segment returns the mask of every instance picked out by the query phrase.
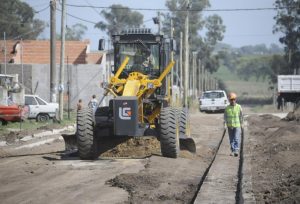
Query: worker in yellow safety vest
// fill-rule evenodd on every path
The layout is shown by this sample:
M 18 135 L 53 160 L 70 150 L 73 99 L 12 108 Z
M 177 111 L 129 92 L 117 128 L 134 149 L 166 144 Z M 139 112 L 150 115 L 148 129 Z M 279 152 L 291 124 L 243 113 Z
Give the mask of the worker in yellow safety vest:
M 236 103 L 236 99 L 237 97 L 235 93 L 230 93 L 229 96 L 230 103 L 226 108 L 224 114 L 224 127 L 225 129 L 227 125 L 229 138 L 231 149 L 231 156 L 236 156 L 236 158 L 239 154 L 240 144 L 241 131 L 241 128 L 243 124 L 243 118 L 242 109 L 240 105 Z

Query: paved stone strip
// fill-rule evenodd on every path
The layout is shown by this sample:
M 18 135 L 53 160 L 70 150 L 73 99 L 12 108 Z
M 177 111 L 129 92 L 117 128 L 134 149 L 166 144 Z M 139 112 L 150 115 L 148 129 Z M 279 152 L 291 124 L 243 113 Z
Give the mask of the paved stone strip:
M 251 156 L 251 152 L 253 148 L 254 147 L 251 147 L 249 142 L 250 138 L 248 132 L 247 125 L 247 121 L 245 121 L 244 136 L 244 149 L 243 153 L 244 158 L 243 175 L 243 179 L 242 192 L 243 200 L 245 204 L 255 204 L 256 202 L 255 198 L 253 194 L 252 183 Z
M 225 204 L 228 203 L 236 203 L 236 192 L 238 177 L 239 157 L 230 156 L 230 150 L 228 134 L 227 131 L 224 139 L 216 156 L 215 160 L 210 169 L 200 189 L 194 203 L 196 204 L 219 203 Z

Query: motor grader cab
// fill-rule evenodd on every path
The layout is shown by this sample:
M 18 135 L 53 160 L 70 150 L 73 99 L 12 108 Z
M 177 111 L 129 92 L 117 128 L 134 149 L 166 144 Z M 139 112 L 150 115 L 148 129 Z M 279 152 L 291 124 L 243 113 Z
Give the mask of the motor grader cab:
M 162 35 L 155 35 L 151 33 L 149 29 L 133 29 L 125 31 L 120 34 L 112 36 L 114 48 L 114 75 L 108 84 L 104 85 L 105 92 L 104 97 L 109 94 L 115 97 L 109 101 L 109 106 L 101 107 L 99 106 L 95 112 L 90 109 L 86 109 L 78 111 L 77 122 L 77 143 L 79 155 L 81 159 L 92 159 L 96 157 L 99 150 L 99 144 L 103 144 L 106 141 L 116 140 L 123 141 L 129 138 L 145 136 L 156 136 L 160 142 L 162 155 L 166 157 L 176 158 L 179 154 L 180 149 L 185 149 L 195 153 L 196 150 L 194 140 L 190 137 L 190 130 L 188 114 L 187 110 L 180 108 L 175 108 L 170 106 L 170 94 L 169 89 L 170 85 L 166 79 L 170 71 L 174 65 L 174 61 L 170 61 L 170 41 L 165 40 Z

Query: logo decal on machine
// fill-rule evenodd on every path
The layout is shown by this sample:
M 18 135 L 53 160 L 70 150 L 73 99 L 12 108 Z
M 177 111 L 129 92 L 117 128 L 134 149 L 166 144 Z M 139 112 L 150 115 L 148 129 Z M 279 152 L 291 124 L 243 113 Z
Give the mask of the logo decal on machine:
M 130 120 L 131 118 L 132 112 L 130 107 L 119 107 L 119 118 L 123 120 Z

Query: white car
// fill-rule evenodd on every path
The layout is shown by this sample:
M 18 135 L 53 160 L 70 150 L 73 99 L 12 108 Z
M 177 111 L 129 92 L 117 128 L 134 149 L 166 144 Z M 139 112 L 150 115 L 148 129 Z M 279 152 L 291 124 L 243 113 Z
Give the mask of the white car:
M 52 118 L 56 116 L 56 113 L 59 107 L 59 104 L 57 103 L 48 103 L 37 95 L 25 95 L 25 105 L 29 107 L 28 119 L 35 119 L 38 121 L 44 122 L 50 120 L 48 119 Z
M 200 112 L 224 112 L 227 105 L 229 104 L 227 96 L 224 90 L 211 90 L 209 91 L 205 91 L 199 100 L 199 104 L 200 104 L 199 108 Z

